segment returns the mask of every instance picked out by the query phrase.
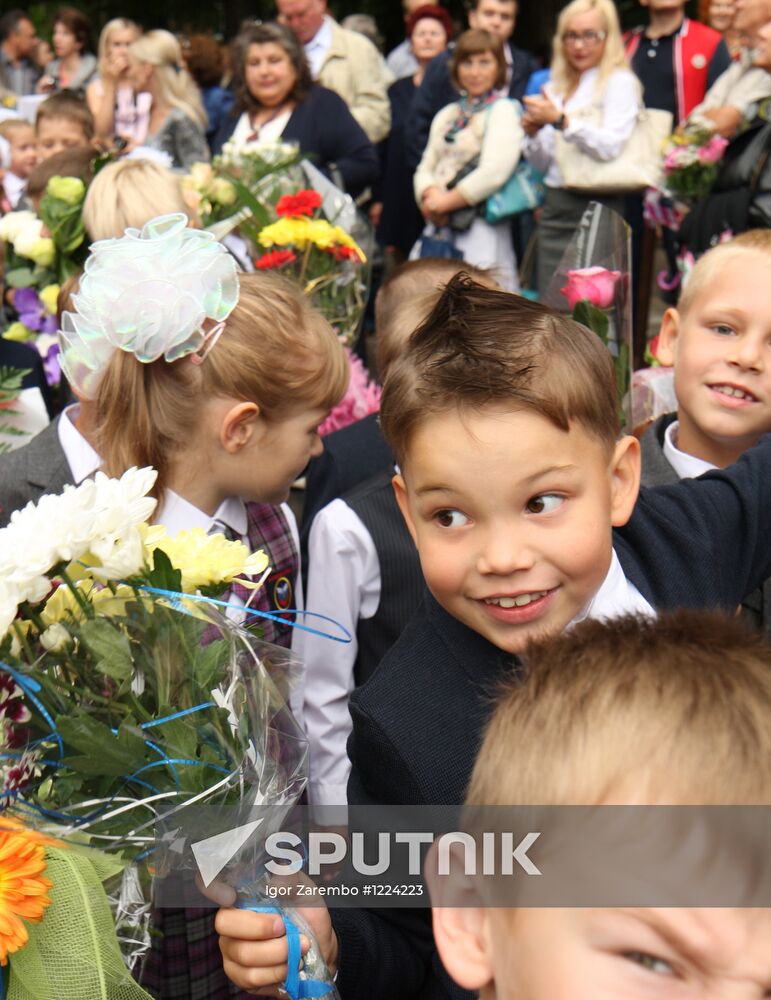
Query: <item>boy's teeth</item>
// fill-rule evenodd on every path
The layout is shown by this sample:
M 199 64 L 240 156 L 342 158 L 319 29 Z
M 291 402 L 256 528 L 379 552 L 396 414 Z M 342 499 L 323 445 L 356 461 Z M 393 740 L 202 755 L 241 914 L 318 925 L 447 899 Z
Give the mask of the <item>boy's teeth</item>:
M 505 608 L 522 607 L 546 595 L 549 591 L 542 591 L 526 594 L 522 594 L 515 597 L 502 597 L 486 599 L 484 603 L 496 605 Z
M 742 399 L 754 400 L 755 397 L 748 393 L 747 393 L 740 389 L 729 385 L 718 385 L 714 388 L 720 393 Z

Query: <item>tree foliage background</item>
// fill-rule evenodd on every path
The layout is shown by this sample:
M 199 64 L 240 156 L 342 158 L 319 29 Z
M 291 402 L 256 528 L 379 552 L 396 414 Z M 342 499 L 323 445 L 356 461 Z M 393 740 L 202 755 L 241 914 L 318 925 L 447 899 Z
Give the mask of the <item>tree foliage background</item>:
M 213 32 L 226 40 L 236 34 L 242 21 L 252 18 L 271 20 L 275 15 L 274 0 L 164 0 L 161 6 L 157 0 L 77 0 L 74 4 L 91 18 L 96 34 L 103 24 L 112 17 L 124 16 L 135 20 L 146 28 L 164 27 L 176 32 Z M 565 5 L 565 0 L 520 0 L 516 40 L 519 45 L 536 52 L 547 59 L 551 37 L 559 10 Z M 331 10 L 339 18 L 351 13 L 367 13 L 374 16 L 389 48 L 403 38 L 402 8 L 400 0 L 329 0 Z M 50 37 L 52 16 L 61 3 L 46 1 L 27 5 L 42 37 Z M 615 0 L 624 28 L 646 20 L 644 11 L 635 0 Z M 442 0 L 460 25 L 464 24 L 464 0 Z M 691 5 L 695 16 L 696 0 L 692 0 Z

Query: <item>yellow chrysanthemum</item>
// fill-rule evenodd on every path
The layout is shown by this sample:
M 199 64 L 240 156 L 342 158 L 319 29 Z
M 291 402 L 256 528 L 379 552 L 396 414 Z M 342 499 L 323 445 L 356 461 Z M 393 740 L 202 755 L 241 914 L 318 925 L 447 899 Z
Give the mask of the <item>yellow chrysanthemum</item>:
M 309 240 L 309 219 L 292 218 L 284 217 L 262 229 L 259 234 L 258 240 L 261 246 L 268 248 L 274 246 L 293 246 L 300 250 L 304 250 Z
M 56 284 L 51 284 L 44 287 L 39 293 L 39 297 L 49 315 L 56 315 L 57 309 L 57 302 L 60 290 L 60 285 Z
M 12 341 L 23 342 L 30 340 L 34 336 L 33 331 L 20 321 L 15 321 L 4 331 L 3 335 L 4 339 Z
M 278 221 L 263 228 L 260 232 L 258 239 L 261 246 L 268 248 L 275 246 L 291 246 L 300 251 L 304 251 L 309 243 L 323 250 L 331 250 L 335 247 L 342 246 L 349 248 L 356 253 L 362 263 L 367 260 L 362 250 L 349 234 L 339 226 L 333 226 L 327 220 L 287 217 L 282 217 Z
M 231 582 L 237 578 L 246 585 L 250 582 L 241 579 L 246 576 L 260 576 L 269 567 L 268 558 L 262 550 L 250 554 L 248 547 L 239 541 L 230 541 L 220 534 L 207 535 L 200 527 L 180 532 L 173 538 L 156 532 L 144 542 L 150 551 L 158 547 L 167 554 L 172 564 L 182 575 L 182 589 L 187 592 Z
M 28 942 L 28 932 L 22 920 L 39 923 L 51 901 L 48 892 L 53 884 L 42 875 L 46 869 L 45 846 L 59 843 L 27 828 L 19 822 L 6 817 L 0 820 L 0 964 L 7 965 L 8 955 L 20 949 Z
M 80 595 L 84 598 L 102 614 L 108 616 L 124 616 L 127 601 L 135 600 L 135 593 L 131 587 L 121 584 L 115 588 L 115 594 L 107 587 L 96 587 L 94 580 L 84 576 L 75 583 Z M 69 586 L 61 585 L 54 592 L 47 602 L 40 616 L 43 623 L 48 627 L 55 623 L 76 621 L 82 618 L 83 612 L 80 604 Z M 82 573 L 84 567 L 79 567 Z

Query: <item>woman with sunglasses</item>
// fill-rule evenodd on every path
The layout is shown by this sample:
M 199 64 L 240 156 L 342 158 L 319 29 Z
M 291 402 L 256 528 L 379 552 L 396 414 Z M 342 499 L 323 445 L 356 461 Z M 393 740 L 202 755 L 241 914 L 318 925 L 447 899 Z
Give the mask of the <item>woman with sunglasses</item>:
M 589 201 L 599 201 L 623 214 L 625 197 L 565 190 L 556 157 L 556 132 L 561 132 L 564 140 L 601 162 L 611 160 L 620 155 L 632 133 L 642 101 L 639 83 L 630 69 L 626 58 L 616 10 L 612 0 L 573 0 L 560 13 L 554 40 L 550 80 L 538 96 L 524 97 L 526 112 L 522 123 L 526 134 L 524 154 L 534 166 L 545 173 L 546 196 L 539 225 L 538 252 L 538 292 L 544 296 L 558 267 L 560 259 Z M 598 105 L 602 110 L 601 120 L 585 118 L 579 112 Z

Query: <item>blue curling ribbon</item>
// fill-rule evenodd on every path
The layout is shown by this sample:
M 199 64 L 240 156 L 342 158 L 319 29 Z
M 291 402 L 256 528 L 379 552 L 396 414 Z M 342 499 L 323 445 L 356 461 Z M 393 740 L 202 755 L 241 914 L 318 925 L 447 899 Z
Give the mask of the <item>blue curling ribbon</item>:
M 64 755 L 63 741 L 58 733 L 56 726 L 52 718 L 40 700 L 35 696 L 41 689 L 41 685 L 34 678 L 21 674 L 0 660 L 0 671 L 8 673 L 34 705 L 51 728 L 51 737 L 55 739 L 58 744 L 60 758 Z
M 276 907 L 254 905 L 243 903 L 236 903 L 236 907 L 258 913 L 274 914 L 280 916 L 284 922 L 288 946 L 288 975 L 282 986 L 292 1000 L 306 1000 L 322 997 L 332 992 L 334 985 L 317 980 L 300 978 L 301 944 L 299 927 L 283 912 Z
M 280 615 L 255 609 L 241 604 L 237 604 L 196 594 L 189 594 L 145 585 L 141 585 L 136 589 L 161 596 L 172 598 L 177 607 L 183 599 L 217 606 L 225 609 L 229 609 L 256 617 L 265 618 L 302 631 L 345 644 L 352 642 L 352 635 L 341 623 L 330 617 L 319 613 L 300 609 L 287 609 Z M 316 619 L 327 622 L 337 627 L 344 635 L 339 636 L 285 619 L 282 615 L 291 615 L 293 614 Z

